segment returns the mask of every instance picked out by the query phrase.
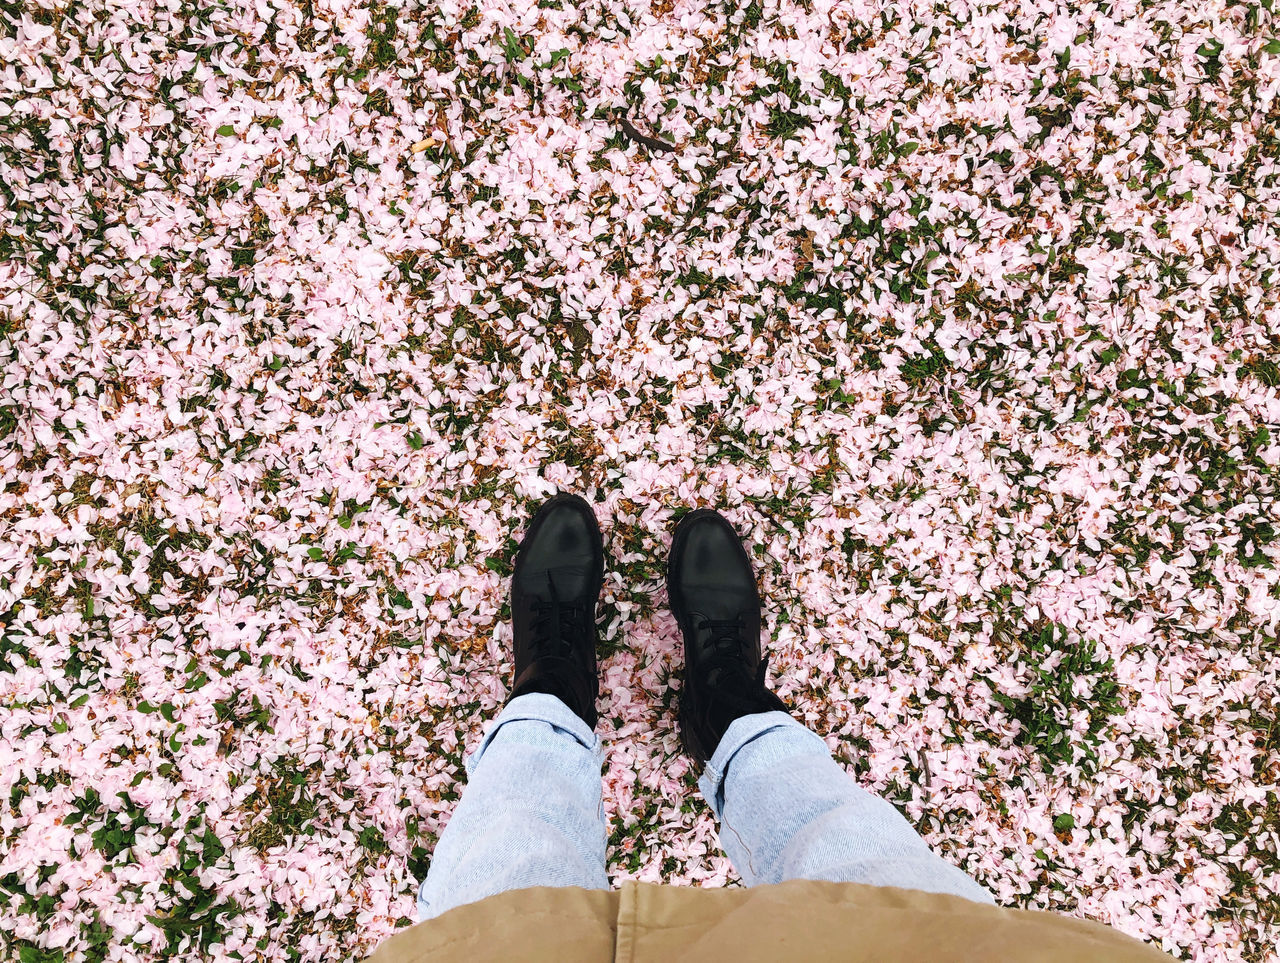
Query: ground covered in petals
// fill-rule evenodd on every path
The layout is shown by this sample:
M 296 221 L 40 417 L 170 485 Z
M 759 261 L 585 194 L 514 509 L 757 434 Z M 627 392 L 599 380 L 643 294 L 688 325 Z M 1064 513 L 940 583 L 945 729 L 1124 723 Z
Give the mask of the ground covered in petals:
M 1277 495 L 1280 358 L 1280 46 L 1270 1 L 736 0 L 346 2 L 342 0 L 0 0 L 0 951 L 25 963 L 183 958 L 313 961 L 357 958 L 413 916 L 413 891 L 463 784 L 461 760 L 507 692 L 506 579 L 522 524 L 548 493 L 573 489 L 595 502 L 611 558 L 602 605 L 602 720 L 612 876 L 705 885 L 735 884 L 674 733 L 680 646 L 661 583 L 671 521 L 691 505 L 720 507 L 751 540 L 764 591 L 773 682 L 862 784 L 895 801 L 936 848 L 1010 904 L 1099 918 L 1190 960 L 1269 959 L 1280 936 Z

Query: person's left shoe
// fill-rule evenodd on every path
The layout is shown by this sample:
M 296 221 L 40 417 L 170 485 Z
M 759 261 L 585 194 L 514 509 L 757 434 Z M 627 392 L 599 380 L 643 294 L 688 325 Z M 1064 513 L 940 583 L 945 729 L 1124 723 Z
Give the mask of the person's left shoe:
M 598 694 L 596 606 L 603 580 L 603 540 L 593 509 L 582 497 L 562 493 L 545 502 L 534 516 L 517 552 L 511 588 L 511 608 L 514 643 L 514 683 L 509 700 L 534 691 L 555 695 L 593 728 L 597 720 L 596 699 Z

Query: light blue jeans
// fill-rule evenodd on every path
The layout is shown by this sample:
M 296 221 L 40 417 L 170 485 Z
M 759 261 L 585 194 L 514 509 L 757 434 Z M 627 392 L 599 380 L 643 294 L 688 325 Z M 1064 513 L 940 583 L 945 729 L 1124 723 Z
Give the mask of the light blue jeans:
M 976 881 L 932 852 L 892 804 L 860 788 L 830 755 L 824 740 L 782 711 L 740 717 L 730 725 L 698 783 L 720 825 L 720 841 L 747 886 L 798 878 L 853 882 L 952 894 L 990 904 L 994 899 Z M 428 876 L 418 889 L 418 912 L 421 920 L 504 891 L 541 885 L 608 889 L 605 867 L 607 833 L 602 801 L 601 769 L 604 755 L 598 736 L 556 697 L 537 693 L 514 698 L 493 722 L 477 750 L 465 760 L 469 783 L 435 848 Z

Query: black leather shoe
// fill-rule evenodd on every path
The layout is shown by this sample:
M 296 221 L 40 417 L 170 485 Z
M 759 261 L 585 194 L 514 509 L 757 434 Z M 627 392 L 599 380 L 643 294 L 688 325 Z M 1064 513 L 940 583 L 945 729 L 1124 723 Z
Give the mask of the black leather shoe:
M 558 494 L 543 504 L 534 516 L 517 552 L 512 581 L 511 600 L 514 646 L 514 683 L 510 699 L 535 691 L 555 695 L 594 729 L 597 718 L 595 703 L 598 694 L 596 606 L 603 579 L 603 541 L 592 506 L 576 495 Z
M 684 636 L 686 666 L 679 704 L 680 737 L 687 752 L 701 763 L 706 763 L 733 720 L 744 715 L 777 710 L 788 711 L 786 704 L 764 686 L 768 660 L 760 658 L 761 604 L 751 564 L 740 539 L 730 523 L 715 511 L 700 509 L 682 517 L 675 530 L 667 568 L 668 601 Z

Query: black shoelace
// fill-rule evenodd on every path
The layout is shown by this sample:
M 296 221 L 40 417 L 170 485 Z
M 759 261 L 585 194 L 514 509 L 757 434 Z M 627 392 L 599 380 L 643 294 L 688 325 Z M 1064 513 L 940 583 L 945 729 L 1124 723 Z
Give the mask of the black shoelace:
M 717 656 L 736 657 L 740 654 L 744 643 L 742 632 L 745 627 L 740 616 L 733 619 L 723 620 L 703 619 L 696 626 L 699 631 L 711 631 L 711 645 Z
M 586 635 L 587 608 L 585 604 L 560 599 L 549 572 L 547 578 L 549 598 L 534 598 L 532 605 L 535 615 L 532 626 L 534 647 L 540 656 L 570 657 L 575 642 Z
M 771 696 L 765 682 L 768 665 L 768 655 L 761 658 L 754 678 L 742 662 L 741 654 L 745 643 L 742 634 L 744 627 L 741 617 L 729 620 L 702 619 L 696 626 L 699 631 L 712 631 L 710 643 L 714 653 L 707 658 L 702 667 L 704 676 L 709 682 L 714 679 L 714 683 L 708 685 L 708 694 L 715 700 L 740 711 L 754 711 Z

